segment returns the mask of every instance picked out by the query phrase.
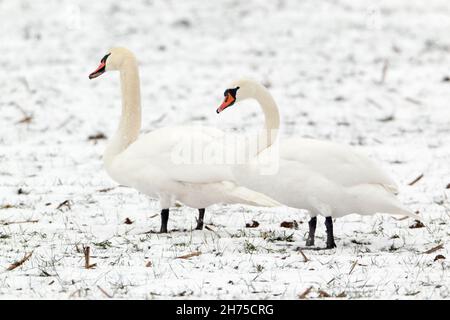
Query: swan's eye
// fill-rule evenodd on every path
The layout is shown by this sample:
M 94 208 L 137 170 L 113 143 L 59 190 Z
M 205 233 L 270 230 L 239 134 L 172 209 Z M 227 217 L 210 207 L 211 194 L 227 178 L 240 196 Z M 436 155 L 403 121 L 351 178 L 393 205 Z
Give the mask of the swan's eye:
M 224 91 L 224 96 L 227 96 L 228 92 L 229 94 L 229 89 L 228 89 Z

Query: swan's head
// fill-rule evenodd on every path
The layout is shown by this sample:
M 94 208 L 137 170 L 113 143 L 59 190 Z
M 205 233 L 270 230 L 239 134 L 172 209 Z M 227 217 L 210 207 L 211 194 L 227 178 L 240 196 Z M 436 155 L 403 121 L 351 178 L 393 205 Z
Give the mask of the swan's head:
M 218 113 L 235 104 L 246 99 L 254 97 L 255 91 L 255 87 L 258 83 L 256 81 L 249 79 L 241 79 L 231 83 L 227 88 L 224 93 L 224 100 L 216 111 Z
M 129 50 L 125 48 L 117 47 L 113 48 L 101 59 L 100 64 L 96 70 L 89 75 L 89 79 L 94 79 L 106 72 L 106 71 L 119 70 L 121 69 L 125 61 L 132 59 L 135 62 L 135 57 L 133 53 Z

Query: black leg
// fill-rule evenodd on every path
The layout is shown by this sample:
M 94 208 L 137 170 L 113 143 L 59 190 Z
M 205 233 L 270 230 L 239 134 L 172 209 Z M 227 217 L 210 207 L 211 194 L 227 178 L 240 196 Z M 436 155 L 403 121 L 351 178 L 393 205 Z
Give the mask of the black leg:
M 317 222 L 317 217 L 312 217 L 309 221 L 309 233 L 308 238 L 306 241 L 306 246 L 313 246 L 315 242 L 315 234 Z
M 335 248 L 336 246 L 334 239 L 333 228 L 333 224 L 332 217 L 326 217 L 325 223 L 327 235 L 327 239 L 326 248 L 329 249 Z
M 204 219 L 205 209 L 203 208 L 201 209 L 199 209 L 199 217 L 198 217 L 196 230 L 201 230 L 203 229 Z
M 169 216 L 169 209 L 162 209 L 161 214 L 161 226 L 160 233 L 167 233 L 167 227 Z

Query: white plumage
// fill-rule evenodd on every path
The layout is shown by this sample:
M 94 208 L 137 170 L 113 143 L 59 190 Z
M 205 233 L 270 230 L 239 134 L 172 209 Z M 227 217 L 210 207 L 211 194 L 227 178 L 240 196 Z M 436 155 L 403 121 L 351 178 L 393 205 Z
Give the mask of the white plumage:
M 233 178 L 231 171 L 231 166 L 227 165 L 198 163 L 186 161 L 175 152 L 179 150 L 189 149 L 192 143 L 200 147 L 199 154 L 203 153 L 203 149 L 222 149 L 221 141 L 217 138 L 222 135 L 221 131 L 213 128 L 171 127 L 156 130 L 143 136 L 139 136 L 141 123 L 140 84 L 137 62 L 133 54 L 125 48 L 114 48 L 102 60 L 100 66 L 89 76 L 92 80 L 108 70 L 120 70 L 122 97 L 122 113 L 118 130 L 109 142 L 104 154 L 104 161 L 107 172 L 118 183 L 132 187 L 147 195 L 160 199 L 162 210 L 162 232 L 167 232 L 168 208 L 174 206 L 177 201 L 194 208 L 202 209 L 215 203 L 239 203 L 258 206 L 277 206 L 279 203 L 262 194 L 255 192 L 237 184 Z
M 243 79 L 231 84 L 234 96 L 227 97 L 217 111 L 218 113 L 240 101 L 251 98 L 257 100 L 265 116 L 265 126 L 260 135 L 271 134 L 271 138 L 261 147 L 259 157 L 263 157 L 271 152 L 276 157 L 267 156 L 267 158 L 279 163 L 279 169 L 275 174 L 263 175 L 260 164 L 252 164 L 233 168 L 233 173 L 238 183 L 251 189 L 265 194 L 285 205 L 295 208 L 308 210 L 312 216 L 321 215 L 328 217 L 341 217 L 345 215 L 354 213 L 364 215 L 383 213 L 398 215 L 404 215 L 418 219 L 420 218 L 403 206 L 395 196 L 398 192 L 396 184 L 379 166 L 366 156 L 352 147 L 324 141 L 294 137 L 278 141 L 277 137 L 280 123 L 277 105 L 266 88 L 253 80 Z M 327 242 L 327 247 L 335 247 L 332 235 L 332 221 L 327 219 L 327 228 L 331 233 Z M 309 244 L 314 244 L 315 218 L 310 227 L 310 238 L 312 233 L 312 239 Z

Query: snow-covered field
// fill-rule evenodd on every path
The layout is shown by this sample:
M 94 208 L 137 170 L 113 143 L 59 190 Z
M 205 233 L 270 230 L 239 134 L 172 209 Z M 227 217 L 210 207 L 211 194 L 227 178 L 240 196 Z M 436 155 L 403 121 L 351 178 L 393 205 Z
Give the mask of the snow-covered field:
M 450 297 L 450 188 L 450 77 L 450 4 L 446 1 L 382 1 L 375 7 L 372 1 L 158 1 L 32 1 L 2 0 L 0 6 L 0 298 L 117 298 L 121 299 L 224 298 L 289 299 L 321 297 L 411 299 Z M 338 248 L 330 251 L 303 251 L 307 259 L 296 249 L 305 244 L 308 214 L 290 209 L 260 209 L 238 205 L 209 207 L 206 214 L 207 231 L 193 231 L 197 211 L 183 206 L 172 210 L 167 236 L 156 233 L 160 223 L 158 203 L 128 188 L 119 187 L 106 175 L 100 159 L 107 140 L 92 137 L 111 136 L 121 115 L 118 75 L 110 73 L 90 82 L 87 77 L 110 47 L 120 45 L 132 49 L 139 59 L 142 84 L 144 131 L 175 124 L 213 125 L 223 129 L 257 129 L 264 119 L 252 102 L 217 116 L 215 111 L 229 82 L 244 75 L 263 81 L 276 98 L 283 116 L 283 135 L 300 135 L 360 146 L 382 164 L 400 184 L 402 201 L 423 217 L 424 228 L 410 228 L 417 223 L 380 214 L 369 218 L 352 215 L 334 221 Z M 325 244 L 325 230 L 320 217 L 317 234 L 319 247 Z M 85 268 L 83 246 L 89 246 L 93 268 Z M 281 222 L 298 221 L 298 228 L 282 228 Z M 31 253 L 28 260 L 16 268 L 13 264 Z M 245 228 L 253 219 L 259 223 L 258 228 Z M 425 254 L 442 243 L 443 248 Z

